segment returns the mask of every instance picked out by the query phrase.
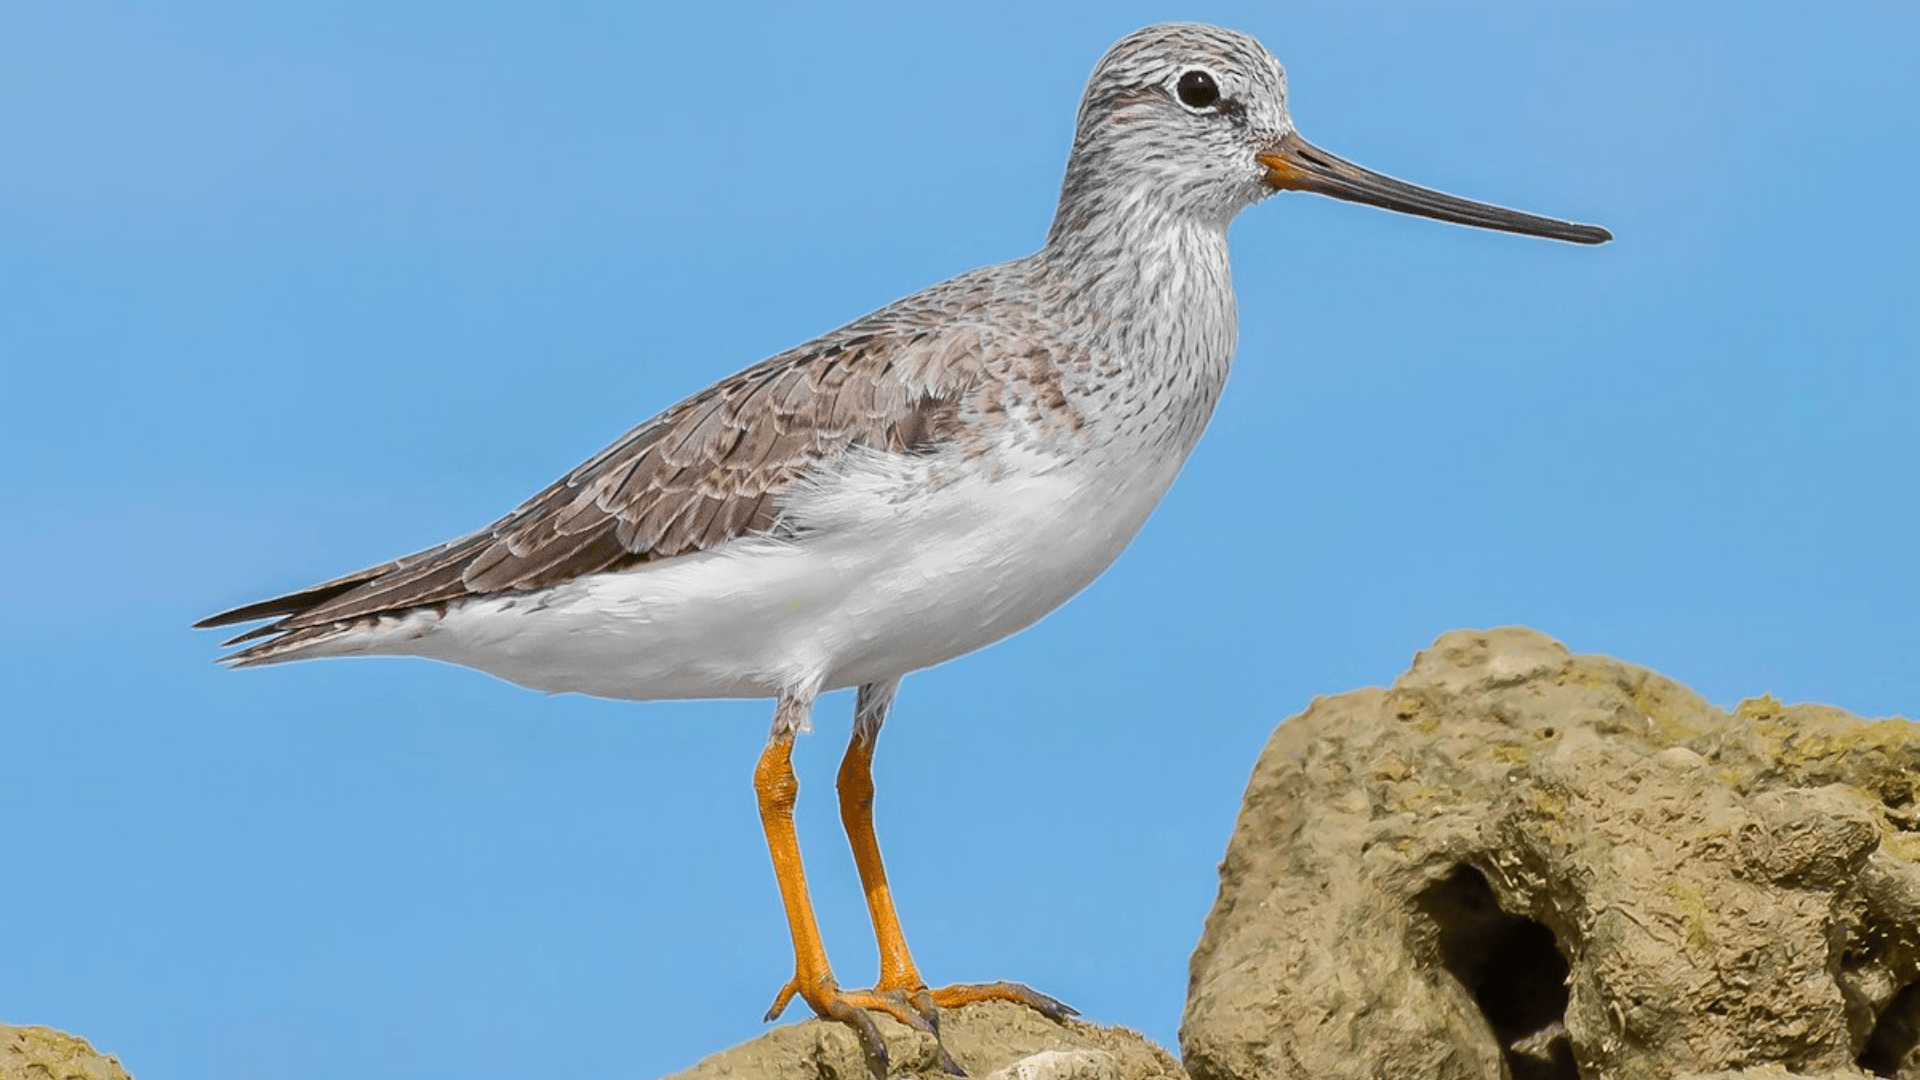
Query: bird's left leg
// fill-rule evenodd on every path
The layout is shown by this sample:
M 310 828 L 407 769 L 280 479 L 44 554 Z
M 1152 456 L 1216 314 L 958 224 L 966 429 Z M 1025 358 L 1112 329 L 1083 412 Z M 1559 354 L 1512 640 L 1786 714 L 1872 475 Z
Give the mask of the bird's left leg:
M 896 692 L 899 679 L 861 685 L 858 692 L 853 733 L 837 777 L 842 818 L 869 908 L 880 956 L 879 978 L 871 991 L 846 993 L 847 1000 L 862 1007 L 879 1009 L 907 1021 L 909 1010 L 924 1020 L 924 1029 L 937 1031 L 937 1008 L 950 1008 L 982 1000 L 1008 1000 L 1023 1003 L 1058 1021 L 1077 1012 L 1053 998 L 1016 983 L 964 984 L 929 990 L 911 957 L 891 895 L 874 830 L 872 813 L 874 793 L 871 766 L 875 744 Z

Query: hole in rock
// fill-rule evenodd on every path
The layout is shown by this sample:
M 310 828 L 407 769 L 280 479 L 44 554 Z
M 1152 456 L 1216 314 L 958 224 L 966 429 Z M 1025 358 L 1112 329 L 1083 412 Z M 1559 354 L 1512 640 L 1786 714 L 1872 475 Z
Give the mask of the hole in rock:
M 1856 1063 L 1862 1069 L 1878 1077 L 1893 1077 L 1920 1043 L 1920 980 L 1907 985 L 1893 997 L 1880 1012 Z
M 1501 1046 L 1513 1080 L 1580 1080 L 1563 1023 L 1569 998 L 1566 982 L 1570 967 L 1546 925 L 1502 911 L 1483 873 L 1463 864 L 1444 879 L 1422 891 L 1415 901 L 1417 909 L 1434 922 L 1439 957 L 1446 970 L 1472 995 Z

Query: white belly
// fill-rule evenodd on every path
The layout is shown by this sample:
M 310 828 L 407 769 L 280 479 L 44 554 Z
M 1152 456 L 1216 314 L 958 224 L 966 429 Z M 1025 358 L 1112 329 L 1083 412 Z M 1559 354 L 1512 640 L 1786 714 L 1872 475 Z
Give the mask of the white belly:
M 1001 468 L 998 479 L 974 474 L 909 499 L 885 498 L 886 481 L 826 490 L 797 516 L 811 526 L 797 540 L 745 539 L 624 572 L 599 574 L 546 591 L 473 600 L 361 635 L 340 652 L 417 655 L 463 664 L 535 689 L 629 699 L 760 697 L 809 688 L 828 690 L 902 675 L 983 647 L 1034 623 L 1093 581 L 1132 539 L 1178 471 L 1178 459 L 1127 469 Z

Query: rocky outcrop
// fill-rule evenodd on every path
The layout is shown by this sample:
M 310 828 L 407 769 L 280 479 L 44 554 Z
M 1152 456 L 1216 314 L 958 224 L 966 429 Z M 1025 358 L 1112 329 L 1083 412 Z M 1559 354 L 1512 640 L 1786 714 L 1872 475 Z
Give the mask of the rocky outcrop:
M 83 1039 L 43 1027 L 17 1027 L 0 1024 L 0 1080 L 131 1080 L 130 1076 L 115 1058 L 98 1053 Z
M 1252 1080 L 1256 1077 L 1613 1080 L 1735 1075 L 1920 1078 L 1920 728 L 1903 721 L 1866 722 L 1831 708 L 1752 700 L 1724 712 L 1662 676 L 1605 658 L 1577 656 L 1530 630 L 1449 633 L 1392 686 L 1322 699 L 1278 729 L 1256 766 L 1222 870 L 1221 892 L 1194 957 L 1181 1045 L 1194 1080 Z
M 985 1002 L 941 1013 L 941 1043 L 968 1075 L 989 1080 L 1187 1080 L 1171 1055 L 1132 1031 L 1077 1022 L 1057 1023 L 1023 1006 L 1002 1002 Z M 866 1080 L 871 1074 L 854 1031 L 840 1023 L 811 1020 L 786 1026 L 713 1056 L 665 1080 L 715 1080 L 750 1077 L 783 1080 Z M 879 1016 L 890 1059 L 886 1077 L 946 1078 L 934 1038 Z
M 992 1001 L 941 1014 L 942 1044 L 968 1075 L 987 1080 L 1661 1080 L 1920 1079 L 1920 725 L 1759 698 L 1722 711 L 1661 675 L 1604 658 L 1578 655 L 1530 630 L 1448 633 L 1392 685 L 1322 699 L 1278 728 L 1256 765 L 1221 871 L 1220 893 L 1193 958 L 1181 1040 L 1186 1067 L 1132 1031 L 1048 1019 L 1021 1006 Z M 815 1020 L 780 1027 L 667 1079 L 866 1080 L 874 1075 L 851 1028 Z M 117 1061 L 58 1031 L 0 1026 L 0 1080 L 131 1080 Z M 893 1078 L 947 1076 L 934 1037 L 878 1017 Z

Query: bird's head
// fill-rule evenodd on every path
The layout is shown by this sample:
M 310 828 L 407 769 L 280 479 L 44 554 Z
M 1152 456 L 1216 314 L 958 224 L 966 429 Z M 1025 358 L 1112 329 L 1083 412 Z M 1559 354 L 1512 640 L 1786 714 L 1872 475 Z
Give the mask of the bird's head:
M 1091 216 L 1145 202 L 1174 213 L 1196 213 L 1225 224 L 1241 209 L 1279 190 L 1307 191 L 1455 223 L 1583 243 L 1598 243 L 1612 238 L 1607 231 L 1474 202 L 1405 183 L 1360 167 L 1312 146 L 1296 133 L 1288 111 L 1286 75 L 1278 61 L 1255 39 L 1237 32 L 1200 24 L 1163 24 L 1136 31 L 1116 43 L 1095 67 L 1082 101 L 1061 209 L 1085 226 Z

